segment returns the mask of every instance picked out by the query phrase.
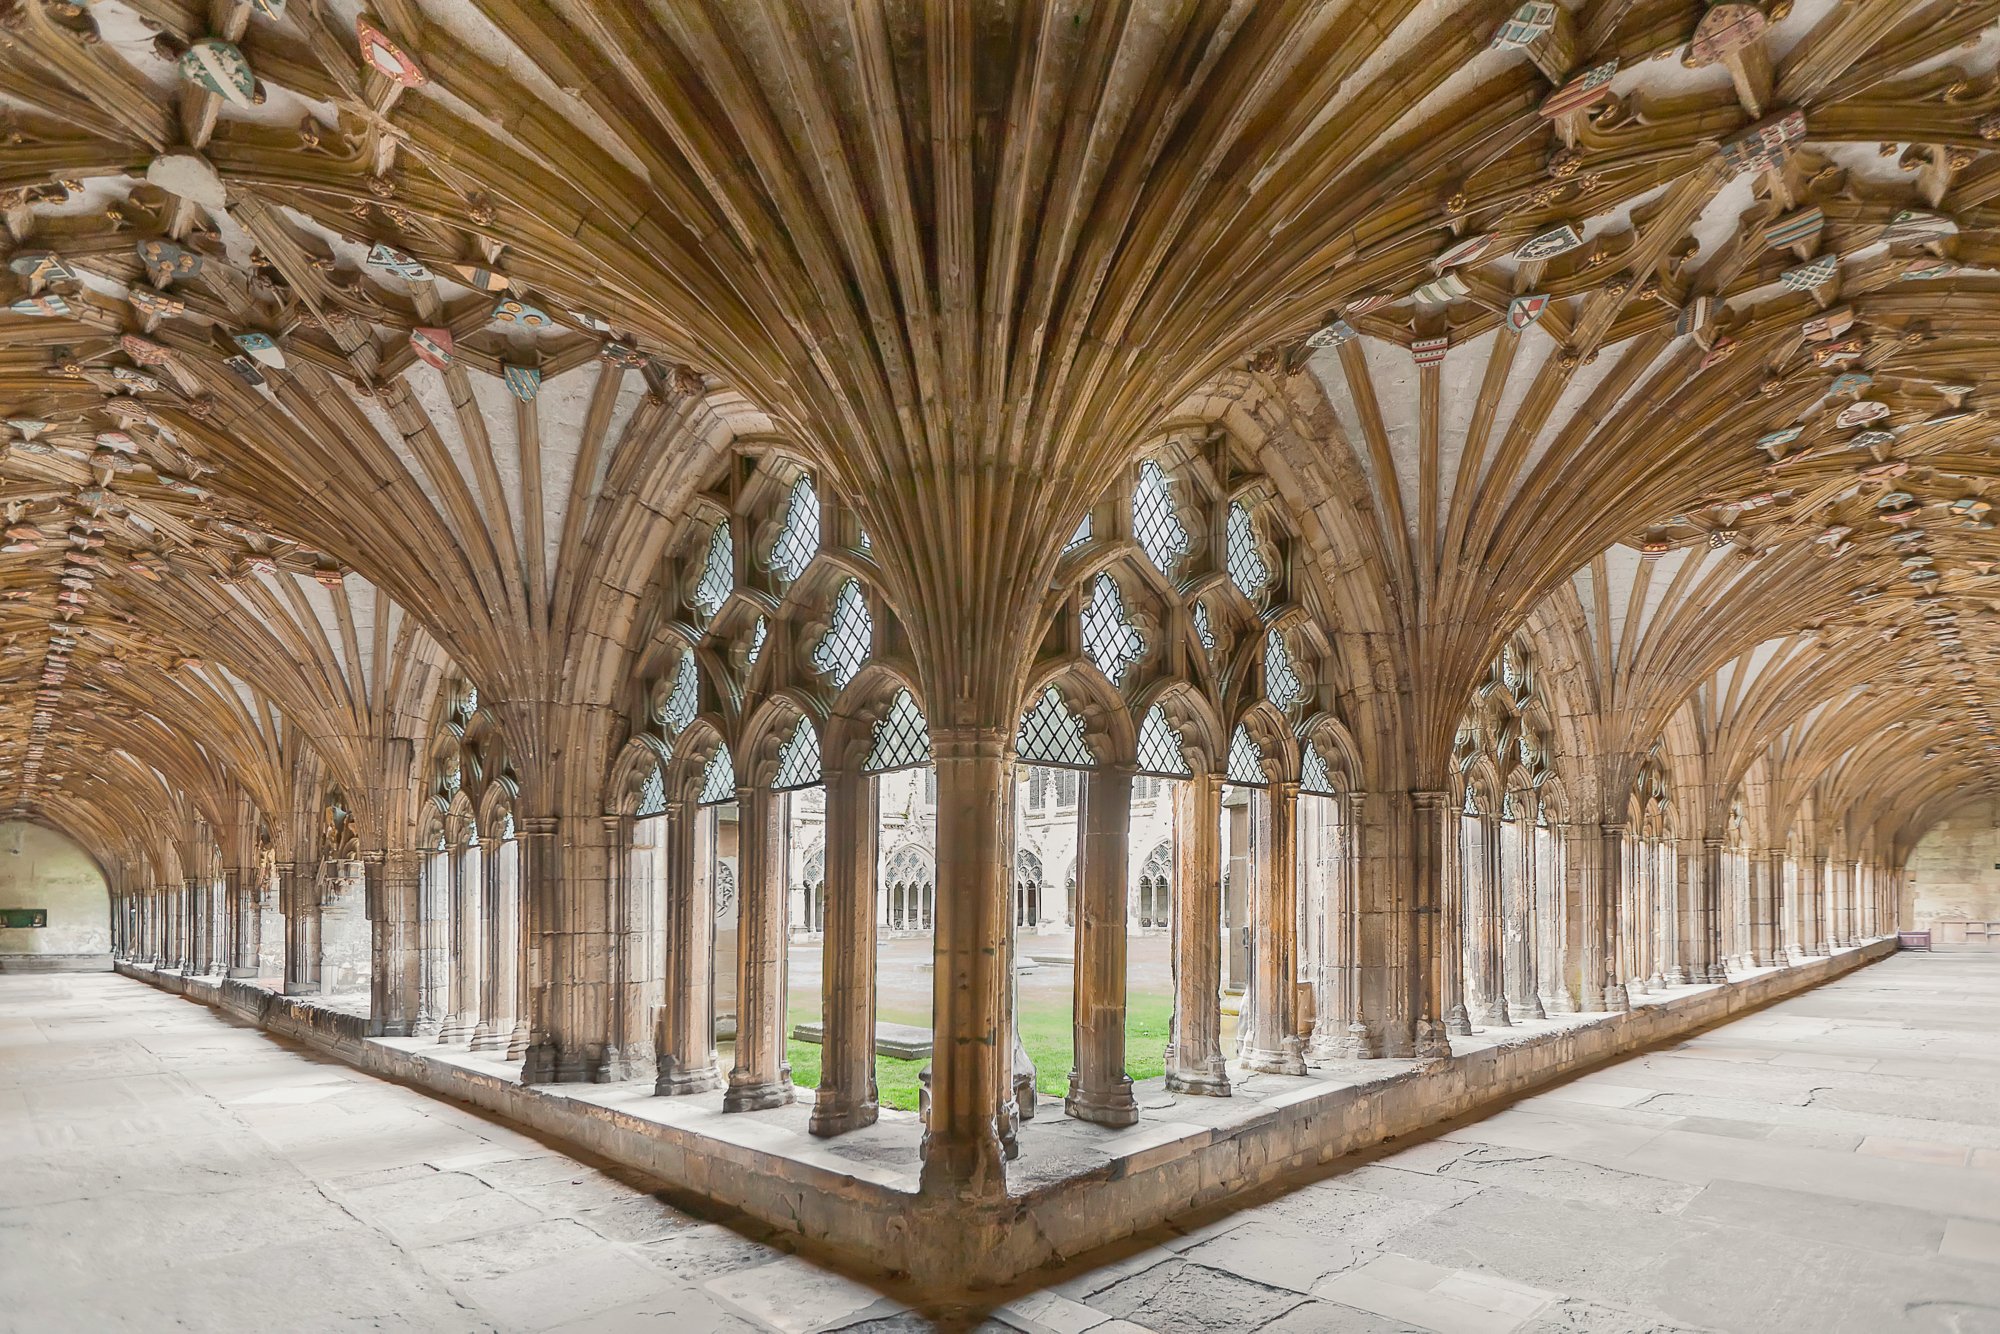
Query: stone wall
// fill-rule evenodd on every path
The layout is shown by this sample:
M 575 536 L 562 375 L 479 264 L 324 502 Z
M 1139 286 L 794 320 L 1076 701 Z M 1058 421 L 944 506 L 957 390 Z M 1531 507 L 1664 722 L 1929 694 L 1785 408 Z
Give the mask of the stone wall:
M 1966 808 L 1932 829 L 1918 844 L 1909 861 L 1901 918 L 1906 927 L 1932 930 L 1935 943 L 2000 946 L 2000 801 L 1992 800 Z
M 0 822 L 0 908 L 47 910 L 46 927 L 0 928 L 0 968 L 77 966 L 110 967 L 110 899 L 105 879 L 94 861 L 71 841 L 48 829 L 21 821 Z

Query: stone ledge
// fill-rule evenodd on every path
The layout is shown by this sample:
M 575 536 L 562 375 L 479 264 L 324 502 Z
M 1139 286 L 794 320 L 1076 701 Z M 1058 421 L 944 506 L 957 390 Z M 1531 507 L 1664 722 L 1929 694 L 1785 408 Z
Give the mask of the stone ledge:
M 910 1174 L 814 1151 L 781 1151 L 787 1134 L 757 1118 L 675 1112 L 687 1125 L 661 1119 L 662 1103 L 646 1085 L 523 1086 L 511 1066 L 417 1039 L 368 1038 L 364 1018 L 237 980 L 179 974 L 120 961 L 116 971 L 188 997 L 376 1073 L 473 1105 L 780 1228 L 858 1269 L 909 1279 L 930 1294 L 992 1288 L 1191 1212 L 1504 1100 L 1628 1052 L 1673 1039 L 1836 978 L 1896 951 L 1892 937 L 1720 985 L 1687 988 L 1616 1015 L 1565 1016 L 1562 1028 L 1490 1038 L 1430 1071 L 1399 1061 L 1348 1062 L 1336 1079 L 1258 1077 L 1242 1099 L 1182 1099 L 1170 1109 L 1190 1119 L 1151 1116 L 1129 1129 L 1111 1130 L 1068 1120 L 1024 1126 L 1024 1170 L 1041 1154 L 1050 1172 L 1023 1171 L 1005 1199 L 967 1203 L 917 1195 Z M 1086 1152 L 1062 1154 L 1065 1140 Z

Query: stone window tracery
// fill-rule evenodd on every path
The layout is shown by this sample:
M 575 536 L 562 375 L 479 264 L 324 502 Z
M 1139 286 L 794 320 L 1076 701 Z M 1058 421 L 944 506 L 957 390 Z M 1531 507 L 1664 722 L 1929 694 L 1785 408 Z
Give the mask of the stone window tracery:
M 870 772 L 881 773 L 929 763 L 932 755 L 926 720 L 907 688 L 898 690 L 887 713 L 874 726 L 871 749 L 863 767 Z
M 674 677 L 661 712 L 662 721 L 671 734 L 678 734 L 693 722 L 698 706 L 697 669 L 693 649 L 684 649 L 676 668 Z
M 1281 631 L 1274 628 L 1267 632 L 1265 656 L 1266 695 L 1283 712 L 1290 712 L 1305 701 L 1306 688 L 1298 673 L 1289 647 Z
M 694 590 L 693 604 L 705 617 L 714 617 L 734 590 L 734 548 L 729 523 L 723 520 L 715 525 L 708 544 L 704 564 Z
M 1143 638 L 1128 616 L 1118 584 L 1109 574 L 1101 573 L 1096 578 L 1092 596 L 1082 610 L 1082 633 L 1085 650 L 1099 669 L 1115 685 L 1121 685 L 1128 670 L 1142 655 L 1145 647 Z
M 704 770 L 702 786 L 697 804 L 706 806 L 726 803 L 735 800 L 736 790 L 733 762 L 726 744 L 719 744 Z
M 1138 768 L 1146 773 L 1184 777 L 1190 776 L 1192 772 L 1185 757 L 1182 737 L 1172 727 L 1160 705 L 1154 705 L 1143 718 L 1139 732 L 1137 751 Z
M 1049 686 L 1022 717 L 1017 737 L 1017 756 L 1023 763 L 1079 768 L 1089 767 L 1096 762 L 1086 739 L 1082 720 L 1070 710 L 1055 687 Z
M 1225 777 L 1232 783 L 1247 786 L 1262 786 L 1268 781 L 1264 769 L 1264 753 L 1245 725 L 1239 724 L 1232 734 Z
M 821 781 L 820 747 L 817 734 L 807 719 L 800 718 L 790 739 L 780 747 L 778 770 L 774 785 L 775 790 L 788 791 L 813 786 Z
M 835 598 L 831 623 L 811 655 L 813 668 L 840 689 L 852 681 L 866 661 L 873 645 L 873 623 L 859 581 L 851 576 L 841 584 Z
M 1302 792 L 1332 797 L 1336 792 L 1327 763 L 1321 754 L 1317 743 L 1309 742 L 1304 749 L 1302 760 L 1301 785 Z
M 1171 577 L 1192 549 L 1189 533 L 1178 514 L 1166 474 L 1157 462 L 1149 459 L 1142 461 L 1132 501 L 1134 534 L 1141 547 L 1162 573 Z
M 667 808 L 663 774 L 659 766 L 655 764 L 648 766 L 643 777 L 634 818 L 645 819 L 663 814 Z M 512 820 L 509 814 L 507 831 L 502 837 L 511 837 Z
M 1272 573 L 1259 548 L 1259 540 L 1248 508 L 1241 501 L 1232 501 L 1228 507 L 1226 561 L 1229 576 L 1241 593 L 1253 603 L 1260 603 L 1271 581 Z
M 820 517 L 818 497 L 809 477 L 801 474 L 791 489 L 783 524 L 771 550 L 770 568 L 787 582 L 796 581 L 820 549 Z

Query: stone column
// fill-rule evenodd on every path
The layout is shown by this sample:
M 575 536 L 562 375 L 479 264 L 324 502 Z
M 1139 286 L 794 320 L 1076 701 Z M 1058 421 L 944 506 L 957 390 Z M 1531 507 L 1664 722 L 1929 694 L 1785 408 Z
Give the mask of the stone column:
M 600 1082 L 616 1076 L 610 1065 L 610 957 L 608 844 L 596 820 L 566 824 L 554 815 L 517 818 L 522 894 L 528 898 L 530 931 L 529 1037 L 523 1060 L 523 1083 Z
M 1599 825 L 1592 858 L 1597 871 L 1598 966 L 1601 970 L 1600 1008 L 1608 1012 L 1628 1012 L 1630 1004 L 1619 959 L 1625 904 L 1623 889 L 1626 849 L 1625 827 L 1622 822 L 1608 821 Z
M 1532 820 L 1524 813 L 1501 826 L 1502 877 L 1501 882 L 1505 960 L 1506 1000 L 1510 1017 L 1542 1019 L 1547 1017 L 1540 1000 L 1536 963 L 1536 939 L 1537 917 L 1534 911 L 1537 885 Z
M 1800 918 L 1803 953 L 1812 956 L 1828 955 L 1828 929 L 1831 893 L 1828 855 L 1822 850 L 1812 854 L 1810 874 L 1801 866 Z
M 1472 1008 L 1476 1022 L 1495 1028 L 1513 1025 L 1505 994 L 1504 895 L 1498 821 L 1490 815 L 1482 815 L 1472 823 L 1473 844 L 1462 852 L 1467 860 L 1463 880 L 1471 911 L 1474 935 L 1468 955 L 1471 960 L 1475 991 Z
M 1221 1016 L 1222 924 L 1220 848 L 1220 779 L 1214 774 L 1198 774 L 1174 785 L 1174 848 L 1176 859 L 1171 916 L 1171 949 L 1175 994 L 1174 1014 L 1166 1058 L 1166 1084 L 1172 1092 L 1227 1097 L 1231 1092 L 1220 1043 Z
M 656 1094 L 677 1095 L 704 1092 L 722 1085 L 715 1048 L 715 1016 L 713 979 L 715 934 L 713 818 L 690 797 L 669 801 L 665 816 L 665 864 L 667 879 L 664 923 L 666 971 L 656 1039 L 657 1059 Z
M 880 1111 L 875 1065 L 875 1035 L 877 1011 L 877 946 L 876 913 L 879 822 L 878 785 L 873 775 L 851 770 L 824 768 L 825 822 L 822 1073 L 809 1124 L 810 1133 L 829 1137 L 875 1123 Z
M 1252 982 L 1242 1022 L 1248 1025 L 1248 1041 L 1242 1047 L 1240 1062 L 1246 1070 L 1299 1076 L 1306 1073 L 1299 1031 L 1296 967 L 1297 951 L 1297 870 L 1296 813 L 1298 786 L 1293 782 L 1279 782 L 1251 793 L 1252 841 L 1251 894 Z
M 469 1043 L 478 1018 L 478 978 L 481 967 L 480 931 L 483 891 L 478 841 L 469 840 L 449 853 L 449 879 L 442 905 L 444 912 L 437 935 L 440 967 L 444 981 L 445 1005 L 436 1040 L 442 1044 Z
M 1075 952 L 1073 972 L 1074 1060 L 1065 1106 L 1070 1116 L 1107 1126 L 1128 1126 L 1137 1122 L 1138 1111 L 1126 1065 L 1128 851 L 1133 773 L 1129 770 L 1108 765 L 1082 775 L 1075 918 Z
M 1695 870 L 1692 897 L 1695 908 L 1694 938 L 1696 949 L 1690 974 L 1690 981 L 1716 983 L 1727 982 L 1722 942 L 1723 843 L 1720 838 L 1705 838 L 1701 844 L 1700 862 Z
M 515 977 L 518 946 L 516 933 L 518 881 L 517 868 L 505 864 L 512 855 L 510 842 L 488 836 L 479 843 L 484 907 L 481 935 L 480 1011 L 471 1038 L 471 1050 L 505 1052 L 515 1028 L 514 1008 L 519 988 Z
M 1846 885 L 1849 935 L 1845 942 L 1851 947 L 1858 947 L 1872 932 L 1872 927 L 1867 918 L 1864 901 L 1863 863 L 1858 859 L 1842 863 L 1842 871 Z
M 1014 729 L 941 728 L 933 721 L 932 742 L 938 794 L 937 853 L 939 870 L 934 953 L 934 1051 L 930 1100 L 923 1142 L 922 1191 L 966 1200 L 1005 1196 L 1005 1138 L 1012 1136 L 1014 1031 L 1009 1000 L 1013 965 L 1010 920 Z
M 1474 1027 L 1467 1003 L 1468 946 L 1467 929 L 1468 878 L 1480 863 L 1466 847 L 1465 817 L 1456 805 L 1447 802 L 1440 820 L 1443 832 L 1438 854 L 1440 876 L 1435 949 L 1432 966 L 1437 970 L 1446 1032 L 1453 1035 L 1470 1035 Z M 1419 808 L 1417 838 L 1423 839 L 1423 811 Z
M 1781 951 L 1779 913 L 1779 896 L 1782 891 L 1782 873 L 1784 854 L 1782 850 L 1767 850 L 1764 855 L 1750 857 L 1751 944 L 1753 965 L 1757 967 L 1780 967 L 1784 961 Z
M 227 894 L 230 907 L 232 945 L 228 973 L 232 977 L 256 977 L 261 921 L 256 902 L 254 873 L 246 868 L 232 867 L 226 871 Z
M 661 850 L 651 842 L 639 842 L 642 822 L 650 839 L 657 825 L 616 815 L 602 818 L 605 867 L 611 888 L 608 928 L 611 944 L 611 987 L 609 999 L 609 1044 L 604 1060 L 610 1079 L 657 1079 L 657 1010 L 661 1004 L 663 944 L 659 919 Z
M 371 854 L 363 859 L 365 908 L 370 934 L 370 1034 L 376 1036 L 410 1036 L 416 1032 L 420 986 L 419 911 L 418 902 L 424 854 L 414 849 Z M 287 885 L 294 881 L 289 868 L 283 868 Z
M 1411 851 L 1413 915 L 1415 919 L 1415 983 L 1418 993 L 1414 1056 L 1419 1069 L 1432 1066 L 1452 1056 L 1447 1031 L 1453 1011 L 1461 1032 L 1470 1030 L 1459 997 L 1462 991 L 1462 969 L 1459 963 L 1456 931 L 1449 923 L 1457 916 L 1457 895 L 1452 886 L 1456 879 L 1457 813 L 1446 791 L 1411 792 Z
M 286 965 L 284 991 L 285 995 L 315 995 L 321 992 L 320 961 L 320 923 L 318 895 L 308 876 L 302 877 L 296 863 L 282 863 L 277 868 L 280 898 L 284 906 L 286 925 Z
M 789 1103 L 794 1097 L 790 1068 L 785 1058 L 787 933 L 786 796 L 765 787 L 745 786 L 737 792 L 741 816 L 738 859 L 741 914 L 738 927 L 737 1000 L 738 1023 L 734 1061 L 723 1103 L 725 1112 L 761 1110 Z

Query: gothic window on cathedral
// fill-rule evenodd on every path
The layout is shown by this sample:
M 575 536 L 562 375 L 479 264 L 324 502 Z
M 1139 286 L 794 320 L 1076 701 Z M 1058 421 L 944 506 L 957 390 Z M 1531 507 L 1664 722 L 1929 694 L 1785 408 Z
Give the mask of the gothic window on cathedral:
M 1134 535 L 1149 558 L 1162 573 L 1172 577 L 1192 549 L 1189 532 L 1178 515 L 1167 477 L 1157 462 L 1149 459 L 1142 462 L 1132 500 Z
M 818 497 L 809 477 L 802 474 L 791 489 L 782 526 L 771 550 L 770 568 L 786 582 L 796 581 L 818 552 L 820 547 L 820 514 Z

